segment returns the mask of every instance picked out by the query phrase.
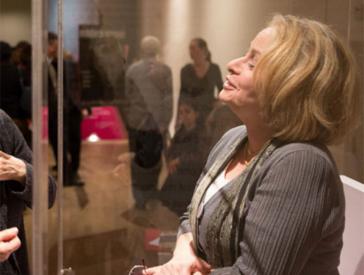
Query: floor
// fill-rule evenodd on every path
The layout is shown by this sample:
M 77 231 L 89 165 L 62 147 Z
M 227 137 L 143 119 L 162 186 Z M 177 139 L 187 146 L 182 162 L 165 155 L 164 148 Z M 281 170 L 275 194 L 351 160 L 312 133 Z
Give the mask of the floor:
M 118 141 L 102 141 L 94 143 L 86 142 L 82 144 L 80 175 L 85 182 L 84 187 L 64 187 L 63 202 L 64 267 L 71 267 L 77 275 L 127 274 L 128 270 L 135 264 L 140 264 L 144 261 L 147 266 L 152 266 L 166 260 L 173 245 L 173 240 L 178 224 L 178 218 L 158 201 L 149 202 L 145 210 L 141 210 L 133 208 L 134 202 L 131 194 L 130 177 L 130 167 L 128 161 L 128 145 L 126 140 Z M 56 206 L 49 211 L 49 235 L 48 239 L 49 245 L 49 274 L 57 274 L 57 255 L 58 251 L 57 236 L 59 228 Z M 31 211 L 25 211 L 25 221 L 31 250 Z M 162 171 L 160 179 L 161 184 L 166 174 Z M 122 158 L 124 165 L 119 165 Z M 161 239 L 157 238 L 161 232 Z M 158 245 L 159 239 L 163 243 Z

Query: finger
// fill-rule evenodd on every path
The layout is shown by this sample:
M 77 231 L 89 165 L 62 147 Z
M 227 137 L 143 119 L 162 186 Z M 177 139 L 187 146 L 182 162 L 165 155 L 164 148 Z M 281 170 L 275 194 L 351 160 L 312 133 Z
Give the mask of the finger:
M 4 242 L 0 243 L 0 247 L 2 251 L 8 251 L 6 252 L 11 253 L 18 249 L 20 247 L 21 243 L 20 239 L 17 236 L 15 237 L 9 241 L 8 242 Z
M 10 159 L 11 157 L 11 156 L 4 152 L 0 150 L 0 157 L 2 157 L 6 159 Z
M 143 269 L 143 275 L 162 275 L 169 274 L 166 270 L 164 265 L 160 266 L 157 266 L 145 269 L 144 271 Z
M 112 171 L 113 174 L 119 175 L 121 171 L 125 166 L 124 164 L 120 164 L 116 166 Z
M 20 247 L 21 243 L 19 238 L 17 236 L 8 242 L 4 241 L 0 241 L 0 255 L 1 261 L 7 260 L 9 256 Z
M 210 265 L 205 261 L 201 259 L 197 261 L 196 262 L 194 266 L 193 271 L 198 272 L 202 272 L 200 273 L 206 274 L 210 273 L 211 269 L 211 265 Z
M 154 268 L 149 268 L 145 270 L 142 271 L 142 274 L 145 275 L 153 275 L 158 273 L 156 271 L 158 267 L 152 267 Z
M 0 241 L 1 241 L 5 242 L 10 240 L 17 236 L 18 232 L 18 228 L 14 227 L 12 228 L 11 228 L 0 231 Z

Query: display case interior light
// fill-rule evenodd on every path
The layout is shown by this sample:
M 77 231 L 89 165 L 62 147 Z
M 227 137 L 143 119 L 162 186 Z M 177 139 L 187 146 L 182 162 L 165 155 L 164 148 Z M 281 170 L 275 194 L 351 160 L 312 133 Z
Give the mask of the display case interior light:
M 100 141 L 100 137 L 95 133 L 93 133 L 86 139 L 90 142 L 96 142 Z

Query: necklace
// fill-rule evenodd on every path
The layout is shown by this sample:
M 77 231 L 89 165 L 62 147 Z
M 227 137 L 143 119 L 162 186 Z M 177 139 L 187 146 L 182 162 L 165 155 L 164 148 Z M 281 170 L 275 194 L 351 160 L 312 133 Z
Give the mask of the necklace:
M 247 141 L 243 149 L 243 160 L 244 158 L 243 164 L 246 166 L 253 160 L 259 151 L 259 150 L 254 151 L 250 151 L 249 146 L 249 141 Z

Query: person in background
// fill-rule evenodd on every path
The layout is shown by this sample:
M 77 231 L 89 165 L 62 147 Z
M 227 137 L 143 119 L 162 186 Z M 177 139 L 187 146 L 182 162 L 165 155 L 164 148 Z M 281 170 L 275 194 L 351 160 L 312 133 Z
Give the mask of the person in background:
M 179 128 L 171 141 L 170 147 L 166 150 L 166 159 L 168 171 L 168 175 L 160 192 L 160 199 L 165 205 L 179 216 L 183 214 L 192 197 L 196 182 L 202 170 L 205 158 L 204 153 L 204 136 L 203 125 L 195 104 L 194 100 L 189 97 L 185 97 L 179 100 L 178 116 L 179 120 Z
M 223 135 L 227 131 L 237 126 L 241 125 L 241 120 L 231 111 L 230 107 L 220 101 L 215 104 L 213 109 L 208 116 L 205 123 L 206 133 L 205 148 L 207 154 L 212 148 Z
M 172 114 L 172 75 L 170 67 L 158 60 L 158 56 L 161 47 L 160 42 L 156 37 L 150 36 L 145 36 L 141 42 L 141 49 L 142 59 L 129 67 L 126 72 L 125 83 L 125 90 L 124 109 L 122 113 L 125 114 L 126 121 L 129 137 L 129 147 L 134 156 L 131 162 L 131 167 L 132 189 L 135 201 L 135 206 L 140 209 L 144 208 L 147 201 L 156 195 L 158 180 L 161 168 L 161 158 L 164 145 L 164 140 L 168 132 L 168 126 L 170 122 Z
M 22 85 L 19 71 L 15 65 L 11 63 L 11 58 L 12 50 L 9 44 L 3 41 L 0 41 L 0 107 L 10 116 L 30 143 L 29 139 L 29 135 L 30 136 L 26 114 L 22 108 L 20 103 L 23 95 Z
M 25 208 L 32 206 L 33 173 L 32 160 L 32 153 L 19 130 L 8 115 L 4 111 L 0 110 L 0 128 L 2 132 L 0 136 L 0 232 L 8 228 L 16 227 L 18 232 L 14 229 L 0 233 L 4 241 L 8 241 L 9 250 L 6 250 L 6 244 L 0 242 L 0 256 L 3 260 L 0 264 L 0 275 L 29 275 L 29 271 L 26 240 L 23 218 L 23 212 Z M 56 185 L 54 179 L 50 177 L 48 179 L 48 206 L 51 207 L 55 201 L 56 191 Z M 19 249 L 10 255 L 12 243 L 14 245 L 13 250 L 18 244 L 16 234 L 23 245 Z
M 76 104 L 75 95 L 76 92 L 74 88 L 78 86 L 74 84 L 76 76 L 76 65 L 71 59 L 64 59 L 64 93 L 63 116 L 63 155 L 64 185 L 67 186 L 83 186 L 84 184 L 79 175 L 78 171 L 80 164 L 81 138 L 80 130 L 82 118 L 80 107 Z M 58 164 L 57 139 L 57 101 L 58 103 L 57 94 L 57 63 L 58 39 L 57 35 L 53 33 L 49 33 L 48 38 L 48 47 L 47 51 L 48 65 L 48 120 L 49 140 L 56 162 L 55 170 L 57 170 Z
M 32 87 L 31 78 L 31 71 L 32 63 L 31 59 L 32 49 L 31 44 L 25 41 L 21 41 L 17 43 L 12 52 L 11 61 L 18 69 L 22 90 L 22 94 L 20 100 L 20 106 L 22 110 L 24 117 L 24 127 L 21 129 L 29 147 L 31 147 L 32 133 L 30 128 L 31 120 L 31 112 L 32 98 L 31 85 Z
M 345 218 L 345 202 L 343 189 L 334 160 L 326 145 L 338 142 L 351 130 L 355 128 L 358 106 L 359 90 L 354 88 L 356 74 L 351 53 L 331 29 L 320 22 L 288 15 L 276 15 L 268 26 L 254 38 L 247 53 L 228 63 L 228 75 L 218 98 L 228 105 L 244 124 L 229 131 L 223 136 L 211 151 L 194 193 L 189 209 L 181 218 L 178 238 L 172 259 L 163 265 L 143 270 L 143 275 L 188 274 L 268 274 L 272 275 L 291 274 L 329 275 L 338 274 Z
M 222 87 L 222 78 L 220 69 L 218 65 L 212 62 L 210 52 L 206 41 L 201 38 L 195 38 L 190 41 L 189 50 L 190 56 L 193 62 L 186 65 L 181 69 L 181 76 L 180 97 L 189 96 L 196 101 L 196 105 L 201 116 L 202 121 L 204 121 L 213 108 L 216 101 L 215 90 L 221 91 Z

